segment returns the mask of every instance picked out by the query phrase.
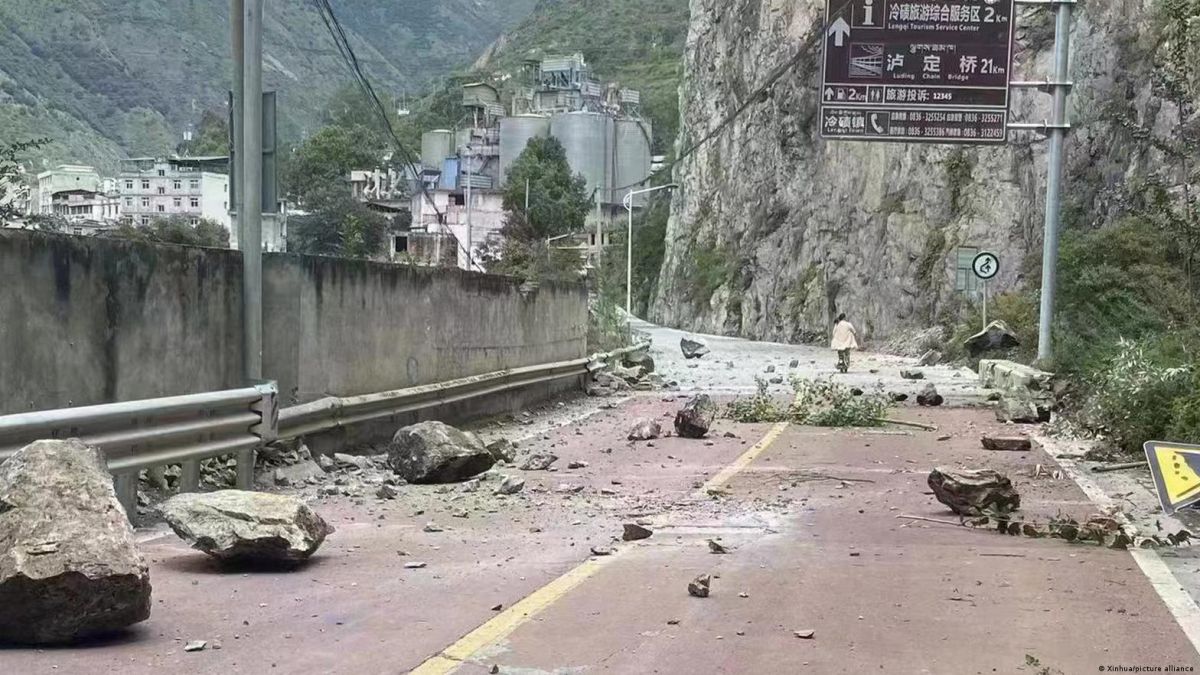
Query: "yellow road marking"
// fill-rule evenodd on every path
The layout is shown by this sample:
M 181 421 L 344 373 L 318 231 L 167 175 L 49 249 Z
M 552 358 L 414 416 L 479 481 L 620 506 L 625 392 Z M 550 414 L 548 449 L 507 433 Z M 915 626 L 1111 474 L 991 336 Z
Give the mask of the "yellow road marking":
M 774 425 L 765 437 L 758 443 L 746 452 L 734 462 L 704 484 L 700 489 L 700 494 L 705 495 L 711 490 L 719 489 L 735 476 L 742 471 L 772 445 L 791 424 L 787 422 L 781 422 Z
M 411 671 L 409 675 L 450 675 L 481 650 L 506 638 L 523 625 L 616 559 L 617 555 L 590 559 L 534 592 Z M 745 468 L 773 444 L 790 425 L 785 422 L 774 425 L 763 439 L 702 486 L 701 493 L 721 487 Z

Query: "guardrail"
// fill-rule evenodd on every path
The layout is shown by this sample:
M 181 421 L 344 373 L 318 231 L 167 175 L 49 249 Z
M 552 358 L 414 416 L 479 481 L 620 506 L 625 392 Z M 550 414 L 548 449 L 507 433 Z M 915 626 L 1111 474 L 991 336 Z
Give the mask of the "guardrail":
M 280 438 L 296 438 L 364 423 L 389 421 L 400 415 L 520 388 L 589 374 L 602 368 L 607 361 L 648 348 L 649 342 L 605 354 L 597 354 L 590 358 L 525 367 L 445 382 L 380 393 L 350 397 L 330 397 L 307 404 L 284 409 L 280 413 L 278 434 Z
M 526 367 L 418 387 L 361 396 L 326 399 L 280 411 L 277 407 L 278 390 L 274 383 L 226 391 L 0 416 L 0 463 L 29 443 L 39 440 L 77 438 L 101 451 L 113 476 L 118 497 L 129 515 L 135 512 L 138 472 L 173 464 L 181 464 L 180 492 L 197 491 L 200 480 L 200 461 L 214 457 L 237 455 L 237 487 L 246 490 L 254 488 L 255 451 L 260 445 L 281 438 L 293 438 L 369 422 L 381 422 L 408 413 L 529 386 L 592 374 L 613 360 L 650 347 L 648 342 L 583 359 Z
M 114 477 L 117 494 L 128 513 L 132 514 L 136 505 L 137 476 L 140 471 L 172 464 L 182 464 L 180 491 L 195 491 L 199 488 L 200 462 L 205 459 L 232 454 L 237 456 L 237 484 L 242 490 L 253 487 L 255 450 L 260 444 L 274 440 L 278 419 L 276 384 L 271 383 L 235 390 L 0 416 L 0 463 L 22 447 L 36 440 L 78 438 L 102 452 Z

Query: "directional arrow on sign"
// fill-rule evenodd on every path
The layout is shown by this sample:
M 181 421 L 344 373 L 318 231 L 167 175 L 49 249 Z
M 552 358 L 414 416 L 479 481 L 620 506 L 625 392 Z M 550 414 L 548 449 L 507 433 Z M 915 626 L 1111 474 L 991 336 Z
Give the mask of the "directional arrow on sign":
M 845 43 L 845 38 L 849 37 L 851 33 L 851 28 L 844 18 L 840 17 L 829 27 L 828 35 L 834 37 L 834 45 L 837 47 L 843 47 Z

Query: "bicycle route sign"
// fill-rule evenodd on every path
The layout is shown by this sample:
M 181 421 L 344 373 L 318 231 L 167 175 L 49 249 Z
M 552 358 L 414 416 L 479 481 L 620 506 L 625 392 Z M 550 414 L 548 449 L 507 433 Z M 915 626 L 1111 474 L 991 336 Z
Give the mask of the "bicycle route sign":
M 953 144 L 1006 144 L 1013 46 L 1015 0 L 827 0 L 820 125 L 822 138 L 835 140 L 918 142 Z

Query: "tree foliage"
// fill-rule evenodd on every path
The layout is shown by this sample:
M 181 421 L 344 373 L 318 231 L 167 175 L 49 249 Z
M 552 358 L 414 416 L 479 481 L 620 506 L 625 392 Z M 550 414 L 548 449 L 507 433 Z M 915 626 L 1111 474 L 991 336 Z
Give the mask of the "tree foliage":
M 372 169 L 379 165 L 384 148 L 379 134 L 372 129 L 358 125 L 348 126 L 325 126 L 297 149 L 289 163 L 287 179 L 288 198 L 310 212 L 327 206 L 317 201 L 327 197 L 329 189 L 336 187 L 348 193 L 347 180 L 352 170 Z
M 523 240 L 545 239 L 583 230 L 591 205 L 584 177 L 572 173 L 564 148 L 556 138 L 533 138 L 519 157 L 514 161 L 509 170 L 507 186 L 503 196 L 503 206 L 508 215 L 506 233 L 508 237 Z M 527 184 L 529 197 L 529 209 L 525 208 Z
M 182 156 L 196 157 L 213 156 L 227 156 L 230 150 L 229 145 L 230 130 L 228 119 L 218 111 L 209 110 L 204 112 L 201 118 L 199 126 L 192 140 L 180 144 L 177 148 L 177 153 Z
M 383 252 L 387 233 L 390 223 L 388 217 L 370 210 L 367 206 L 335 187 L 310 197 L 310 202 L 316 206 L 308 215 L 291 217 L 289 225 L 289 251 L 312 255 L 322 255 L 346 258 L 374 258 Z
M 188 218 L 181 216 L 171 216 L 164 218 L 158 218 L 145 225 L 122 224 L 116 229 L 104 234 L 109 237 L 156 243 L 164 243 L 213 248 L 230 248 L 230 232 L 221 224 L 213 220 L 203 219 L 195 226 L 191 225 Z
M 19 159 L 30 151 L 35 150 L 48 143 L 50 139 L 37 139 L 29 141 L 8 143 L 0 143 L 0 224 L 18 215 L 15 201 L 17 196 L 18 190 L 22 188 L 20 184 L 22 169 Z

